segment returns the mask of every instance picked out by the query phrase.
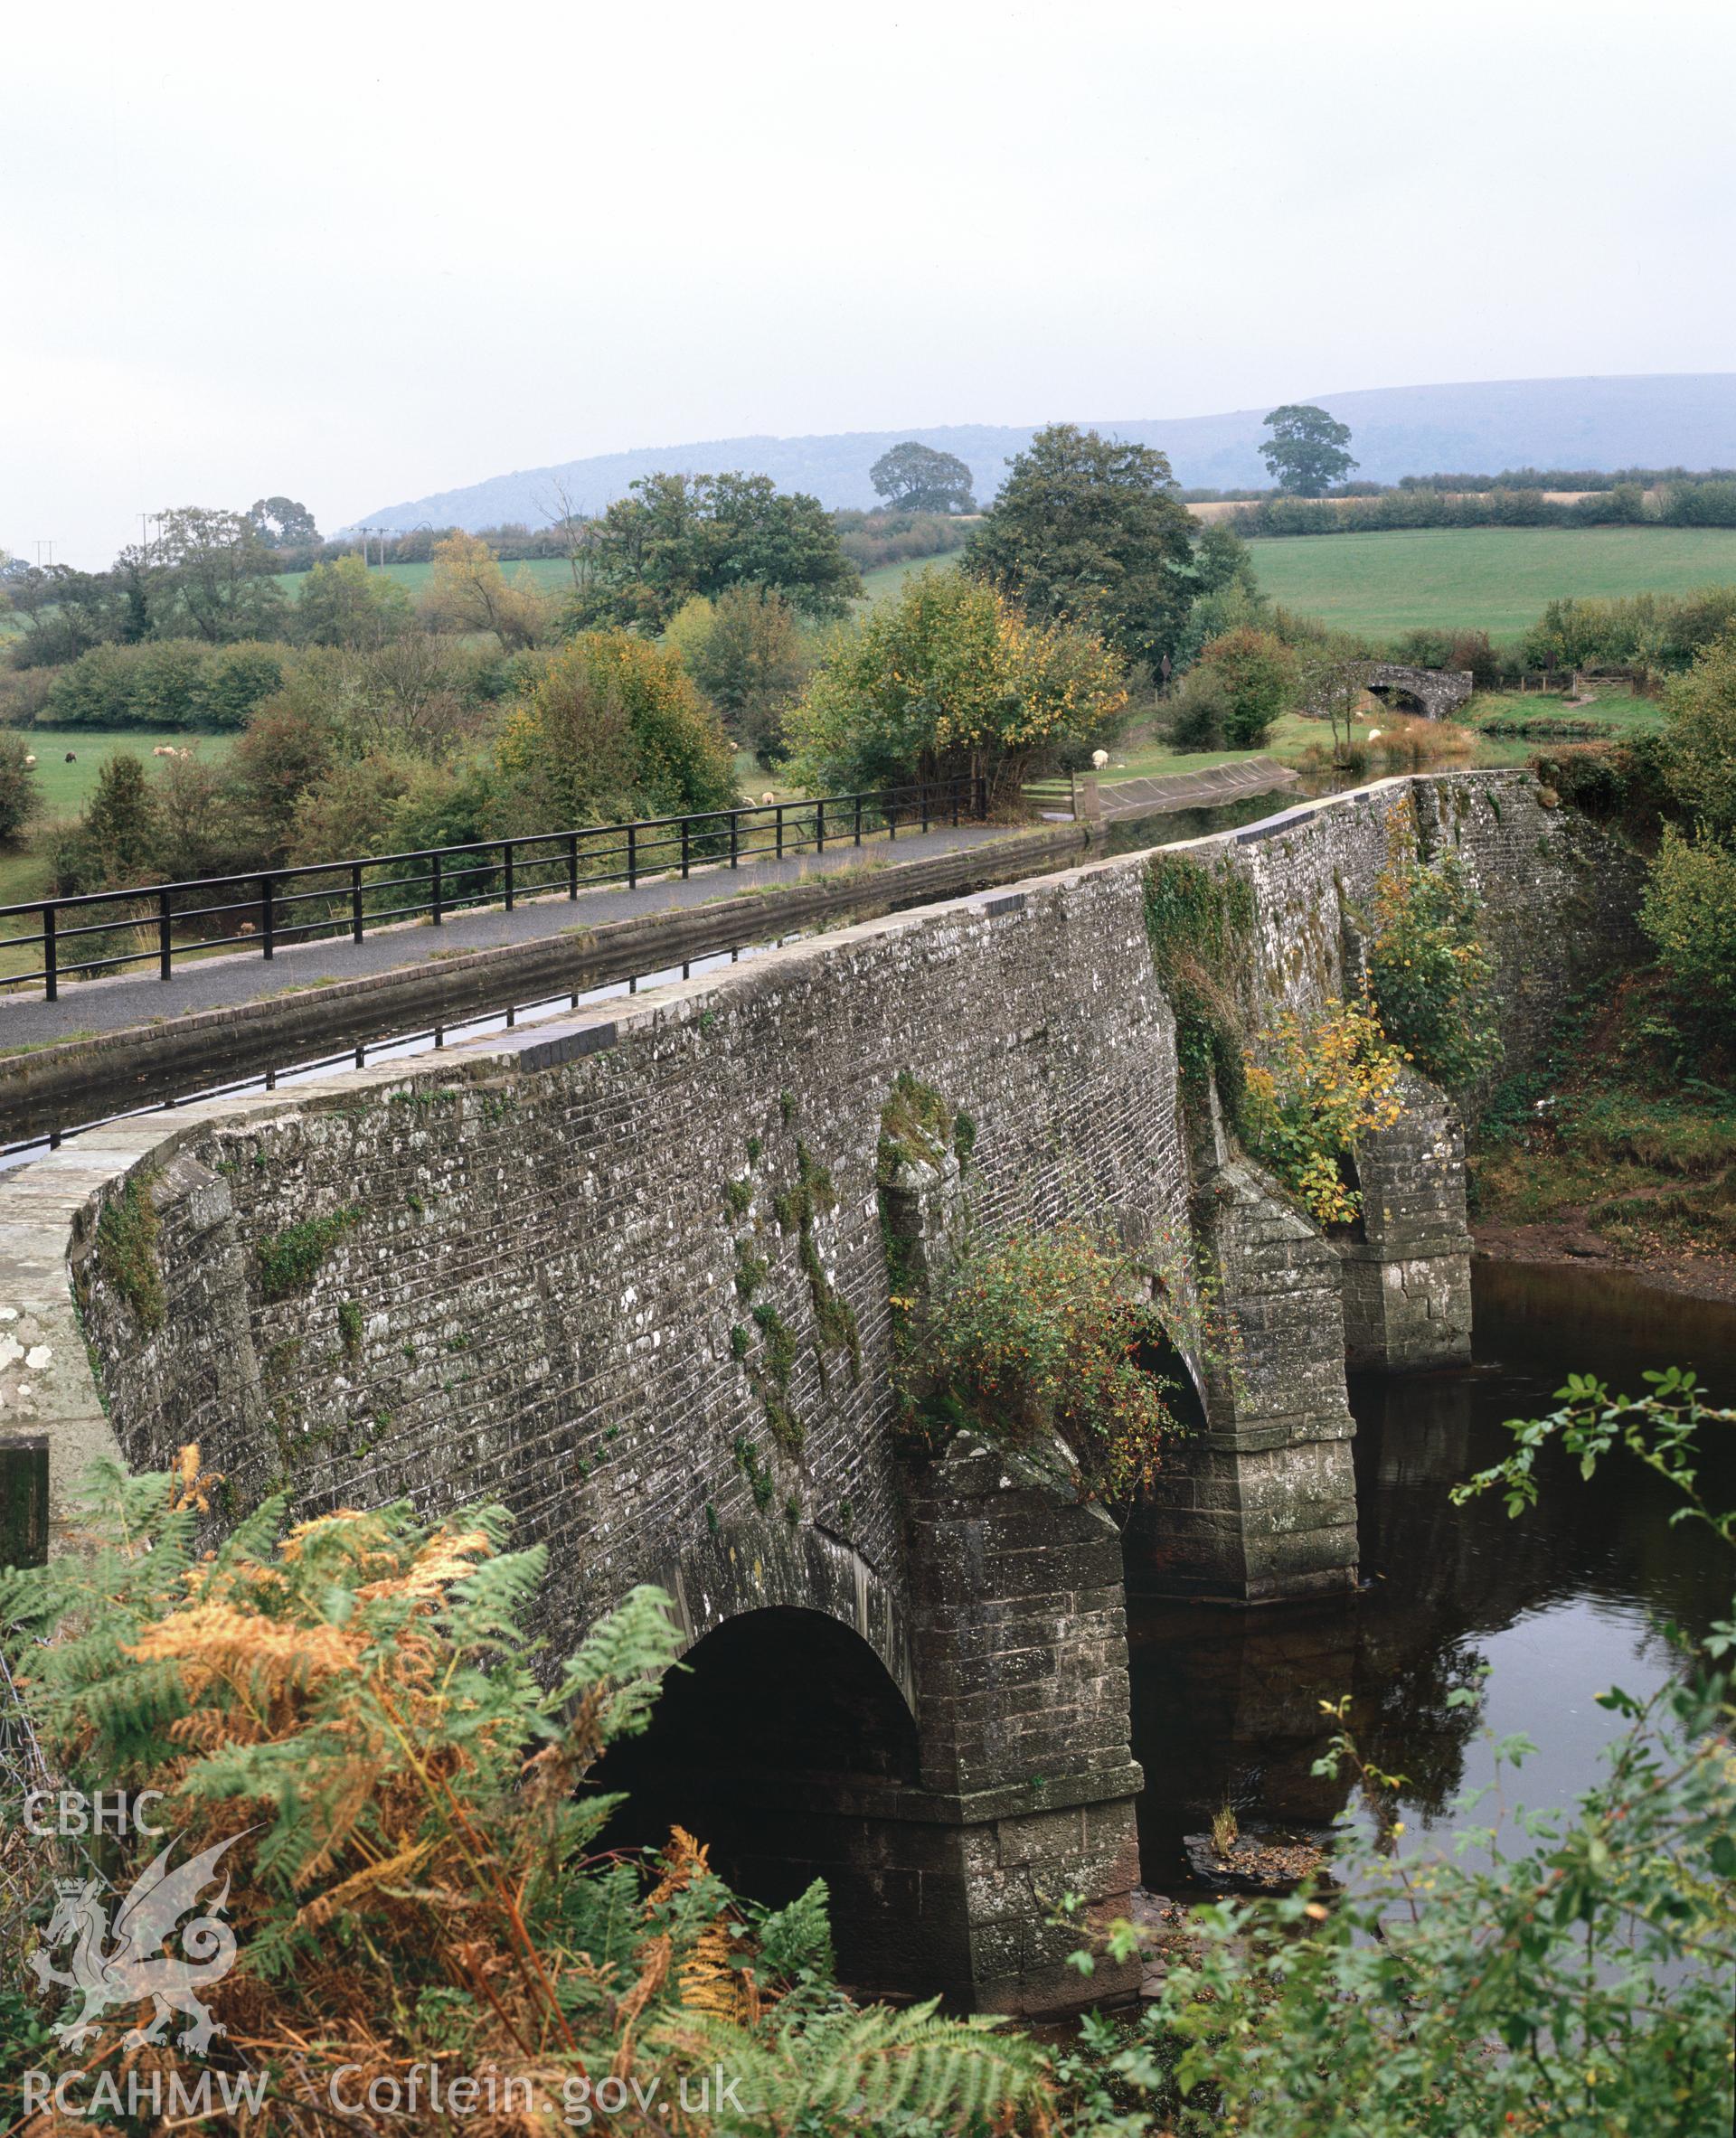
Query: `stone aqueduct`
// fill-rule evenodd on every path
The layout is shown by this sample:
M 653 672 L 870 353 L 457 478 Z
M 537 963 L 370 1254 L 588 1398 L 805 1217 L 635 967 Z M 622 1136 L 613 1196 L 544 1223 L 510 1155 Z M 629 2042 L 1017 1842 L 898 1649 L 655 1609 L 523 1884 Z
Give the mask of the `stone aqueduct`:
M 978 2007 L 1043 2011 L 1076 1997 L 1052 1906 L 1064 1889 L 1114 1913 L 1137 1874 L 1123 1591 L 1124 1552 L 1145 1581 L 1256 1601 L 1353 1582 L 1357 1540 L 1344 1361 L 1409 1366 L 1463 1357 L 1470 1323 L 1461 1140 L 1451 1109 L 1419 1080 L 1403 1121 L 1364 1155 L 1365 1236 L 1329 1244 L 1232 1145 L 1212 1107 L 1182 1103 L 1173 1012 L 1155 974 L 1144 918 L 1146 858 L 1134 855 L 842 930 L 582 1018 L 273 1096 L 212 1102 L 89 1134 L 0 1185 L 0 1434 L 47 1436 L 58 1535 L 75 1541 L 71 1480 L 95 1452 L 152 1467 L 193 1439 L 240 1506 L 288 1480 L 303 1512 L 410 1495 L 425 1512 L 498 1498 L 550 1552 L 545 1630 L 559 1649 L 637 1581 L 668 1588 L 698 1666 L 669 1692 L 671 1755 L 707 1767 L 722 1856 L 750 1866 L 773 1818 L 782 1875 L 828 1878 L 849 1980 L 939 1988 Z M 1127 1536 L 1041 1465 L 964 1440 L 927 1465 L 894 1447 L 888 1229 L 910 1285 L 966 1210 L 975 1227 L 1107 1225 L 1164 1272 L 1185 1352 L 1194 1271 L 1208 1273 L 1234 1341 L 1216 1364 L 1195 1350 L 1202 1426 Z M 1624 887 L 1601 834 L 1518 771 L 1394 779 L 1183 849 L 1249 883 L 1258 937 L 1242 983 L 1256 1013 L 1341 993 L 1393 815 L 1428 848 L 1454 845 L 1482 889 L 1511 1054 L 1522 1058 L 1619 926 Z M 149 1327 L 97 1241 L 104 1207 L 143 1195 L 154 1207 L 164 1312 Z M 967 1149 L 882 1147 L 883 1111 L 901 1076 L 920 1078 L 972 1126 Z

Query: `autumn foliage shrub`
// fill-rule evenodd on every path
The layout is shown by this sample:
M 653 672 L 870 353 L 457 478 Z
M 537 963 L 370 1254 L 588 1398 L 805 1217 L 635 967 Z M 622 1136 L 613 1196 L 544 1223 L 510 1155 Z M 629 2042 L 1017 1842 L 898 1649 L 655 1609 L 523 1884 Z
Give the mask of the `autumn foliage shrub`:
M 1373 1003 L 1366 997 L 1328 1000 L 1313 1017 L 1286 1011 L 1247 1052 L 1241 1126 L 1245 1141 L 1321 1225 L 1353 1223 L 1363 1202 L 1353 1176 L 1356 1150 L 1364 1136 L 1394 1125 L 1402 1111 L 1400 1087 L 1405 1057 L 1387 1036 Z
M 971 1242 L 947 1272 L 903 1374 L 919 1419 L 935 1439 L 957 1426 L 976 1426 L 998 1444 L 1034 1446 L 1055 1434 L 1067 1445 L 1085 1488 L 1110 1500 L 1124 1499 L 1156 1476 L 1166 1444 L 1183 1429 L 1172 1403 L 1176 1387 L 1155 1365 L 1170 1342 L 1153 1303 L 1152 1274 L 1127 1255 L 1071 1226 L 1043 1233 L 1017 1233 L 992 1245 Z
M 331 2079 L 345 2066 L 344 2096 L 424 2073 L 420 2131 L 559 2132 L 568 2086 L 611 2077 L 655 2095 L 662 2133 L 918 2133 L 1008 2127 L 1024 2108 L 1043 2126 L 1047 2085 L 1034 2048 L 933 2013 L 854 2008 L 833 1988 L 824 1884 L 779 1910 L 737 1900 L 708 1867 L 704 1846 L 677 1828 L 658 1858 L 598 1852 L 597 1841 L 618 1802 L 587 1782 L 607 1744 L 642 1728 L 681 1638 L 665 1595 L 636 1588 L 559 1668 L 539 1656 L 527 1618 L 548 1573 L 543 1549 L 506 1550 L 506 1516 L 488 1507 L 425 1524 L 408 1504 L 335 1512 L 286 1528 L 287 1499 L 272 1498 L 209 1550 L 210 1494 L 191 1449 L 175 1474 L 133 1477 L 107 1464 L 90 1474 L 85 1553 L 0 1578 L 0 1626 L 46 1766 L 81 1789 L 162 1791 L 154 1822 L 177 1832 L 176 1860 L 225 1840 L 226 1906 L 240 1957 L 207 1993 L 223 2033 L 210 2049 L 216 2067 L 265 2077 L 264 2115 L 201 2128 L 325 2134 L 361 2127 L 332 2108 Z M 0 1989 L 0 2078 L 16 2077 L 27 2034 L 31 2063 L 80 2075 L 170 2068 L 174 2050 L 124 2046 L 138 2006 L 102 2015 L 76 2050 L 43 2046 L 14 1951 Z M 429 2106 L 428 2068 L 509 2085 L 535 2107 L 477 2122 Z M 156 1837 L 105 1837 L 82 1868 L 127 1891 L 163 1844 Z M 740 2112 L 684 2109 L 678 2079 L 720 2063 L 740 2079 Z

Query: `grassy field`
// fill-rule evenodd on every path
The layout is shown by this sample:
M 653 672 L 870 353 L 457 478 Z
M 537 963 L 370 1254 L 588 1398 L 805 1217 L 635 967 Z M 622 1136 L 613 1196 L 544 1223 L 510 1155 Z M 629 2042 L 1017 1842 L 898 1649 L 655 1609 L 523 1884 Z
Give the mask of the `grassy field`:
M 1683 592 L 1708 583 L 1736 580 L 1736 529 L 1610 528 L 1575 530 L 1511 528 L 1402 532 L 1261 540 L 1250 543 L 1261 587 L 1276 602 L 1349 630 L 1383 638 L 1414 626 L 1485 629 L 1496 642 L 1518 638 L 1553 598 Z
M 79 816 L 91 796 L 103 761 L 116 751 L 129 750 L 149 765 L 152 747 L 169 740 L 210 758 L 221 758 L 233 746 L 234 735 L 177 734 L 171 738 L 157 731 L 42 729 L 26 730 L 27 747 L 38 757 L 37 779 L 43 805 L 24 849 L 0 851 L 0 906 L 42 895 L 47 885 L 46 845 L 55 827 Z M 70 751 L 76 761 L 66 762 Z
M 509 577 L 520 571 L 527 572 L 546 591 L 558 597 L 571 590 L 571 565 L 563 559 L 537 559 L 519 563 L 506 562 L 502 569 Z M 956 563 L 957 551 L 942 557 L 928 557 L 890 564 L 863 575 L 869 598 L 876 601 L 895 591 L 909 572 L 929 563 Z M 433 570 L 429 562 L 373 566 L 401 584 L 413 600 L 420 592 Z M 277 581 L 291 599 L 298 598 L 307 575 L 297 573 L 278 575 Z
M 560 595 L 570 591 L 572 584 L 571 566 L 565 559 L 548 558 L 505 563 L 502 568 L 509 578 L 524 571 L 546 591 Z M 413 600 L 420 594 L 433 571 L 431 563 L 417 562 L 371 566 L 401 584 Z M 276 582 L 291 599 L 298 598 L 308 575 L 301 573 L 277 574 Z
M 1595 739 L 1617 740 L 1662 726 L 1665 715 L 1658 703 L 1621 692 L 1610 692 L 1584 705 L 1567 705 L 1557 695 L 1484 693 L 1472 700 L 1469 724 L 1476 739 L 1471 751 L 1460 757 L 1443 757 L 1442 764 L 1486 767 L 1525 763 L 1538 752 L 1560 747 L 1568 738 L 1504 736 L 1480 732 L 1488 720 L 1561 720 L 1586 723 L 1599 730 Z M 1160 739 L 1136 731 L 1128 736 L 1102 776 L 1106 781 L 1181 773 L 1235 761 L 1251 753 L 1230 750 L 1188 753 L 1171 750 Z M 1330 748 L 1330 730 L 1325 721 L 1288 712 L 1278 719 L 1261 754 L 1297 768 Z M 1373 705 L 1354 727 L 1359 742 L 1372 727 L 1392 732 L 1391 715 Z M 1370 761 L 1370 776 L 1409 767 Z
M 945 569 L 956 568 L 961 552 L 956 551 L 939 555 L 932 555 L 898 561 L 876 569 L 863 574 L 863 584 L 869 601 L 877 602 L 897 593 L 906 578 L 911 573 L 929 566 L 939 566 Z

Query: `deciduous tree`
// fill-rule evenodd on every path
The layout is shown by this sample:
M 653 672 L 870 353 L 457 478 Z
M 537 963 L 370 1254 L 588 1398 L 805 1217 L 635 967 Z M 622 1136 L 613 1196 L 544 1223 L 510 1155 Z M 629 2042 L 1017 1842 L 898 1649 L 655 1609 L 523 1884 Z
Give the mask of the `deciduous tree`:
M 668 635 L 702 691 L 720 711 L 731 731 L 748 747 L 764 769 L 771 769 L 787 753 L 783 740 L 784 716 L 804 682 L 807 667 L 796 620 L 788 602 L 773 589 L 742 586 L 726 589 L 713 603 L 697 596 L 674 618 Z
M 956 456 L 911 440 L 890 447 L 872 466 L 869 477 L 876 492 L 892 509 L 942 513 L 974 512 L 971 468 Z
M 1352 435 L 1348 427 L 1315 404 L 1285 404 L 1272 410 L 1264 420 L 1274 435 L 1260 447 L 1260 454 L 1279 486 L 1288 494 L 1317 498 L 1358 465 L 1347 449 Z
M 0 734 L 0 845 L 14 843 L 40 806 L 41 797 L 26 742 L 21 735 Z
M 843 552 L 835 525 L 814 496 L 781 494 L 767 476 L 735 474 L 690 476 L 663 472 L 641 479 L 593 525 L 580 562 L 581 584 L 569 614 L 576 628 L 607 625 L 661 631 L 678 609 L 694 595 L 714 598 L 734 585 L 762 586 L 779 591 L 799 614 L 817 621 L 841 617 L 862 590 L 861 577 Z
M 1196 590 L 1191 523 L 1163 454 L 1146 447 L 1123 444 L 1066 423 L 1039 430 L 1027 452 L 1015 457 L 1008 480 L 966 548 L 964 570 L 1016 602 L 1036 622 L 1067 621 L 1093 630 L 1125 660 L 1156 666 L 1172 647 Z
M 674 652 L 623 632 L 581 633 L 549 662 L 514 708 L 502 730 L 497 752 L 508 812 L 515 829 L 549 830 L 638 815 L 665 815 L 725 808 L 735 801 L 733 749 L 715 712 L 702 699 Z
M 127 610 L 126 625 L 116 636 L 127 638 L 187 636 L 215 644 L 281 636 L 285 601 L 274 578 L 279 562 L 246 516 L 227 511 L 191 506 L 169 509 L 156 516 L 156 532 L 150 543 L 128 546 L 118 556 L 114 572 Z
M 456 531 L 433 546 L 431 576 L 418 607 L 421 617 L 432 629 L 460 633 L 492 633 L 505 650 L 511 652 L 534 647 L 548 627 L 548 606 L 533 579 L 522 569 L 508 579 L 488 543 L 462 531 Z
M 299 644 L 356 647 L 373 646 L 407 628 L 412 617 L 410 598 L 402 584 L 383 570 L 370 570 L 361 557 L 351 555 L 316 565 L 302 578 L 290 619 L 293 635 Z
M 948 570 L 929 568 L 910 577 L 898 597 L 878 604 L 854 631 L 838 638 L 788 723 L 802 777 L 813 787 L 870 787 L 908 779 L 984 773 L 1005 793 L 1014 792 L 1032 758 L 1066 741 L 1090 743 L 1111 731 L 1127 702 L 1121 661 L 1093 633 L 1062 621 L 1037 625 L 993 588 Z
M 321 539 L 313 514 L 305 504 L 279 494 L 254 501 L 246 516 L 259 539 L 274 551 L 317 546 Z

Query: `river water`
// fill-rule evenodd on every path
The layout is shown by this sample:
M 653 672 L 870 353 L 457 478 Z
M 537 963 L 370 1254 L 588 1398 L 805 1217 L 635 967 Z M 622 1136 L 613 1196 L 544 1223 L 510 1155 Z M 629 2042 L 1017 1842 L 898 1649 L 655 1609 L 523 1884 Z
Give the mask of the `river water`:
M 1495 1778 L 1488 1736 L 1524 1731 L 1539 1748 L 1502 1787 L 1507 1804 L 1562 1805 L 1598 1777 L 1599 1751 L 1623 1727 L 1594 1697 L 1614 1683 L 1644 1698 L 1674 1666 L 1661 1627 L 1668 1620 L 1696 1631 L 1727 1612 L 1736 1584 L 1736 1560 L 1701 1523 L 1669 1524 L 1678 1497 L 1627 1455 L 1617 1455 L 1590 1484 L 1566 1462 L 1548 1465 L 1538 1508 L 1513 1521 L 1496 1493 L 1455 1508 L 1448 1489 L 1511 1448 L 1502 1421 L 1549 1412 L 1569 1370 L 1594 1371 L 1620 1391 L 1638 1392 L 1646 1368 L 1693 1366 L 1715 1401 L 1736 1402 L 1736 1307 L 1686 1299 L 1606 1269 L 1479 1263 L 1474 1266 L 1475 1361 L 1463 1370 L 1354 1380 L 1362 1587 L 1340 1599 L 1254 1607 L 1129 1600 L 1134 1749 L 1147 1776 L 1139 1820 L 1145 1883 L 1170 1894 L 1188 1888 L 1180 1837 L 1206 1829 L 1215 1808 L 1230 1803 L 1242 1825 L 1326 1825 L 1344 1805 L 1345 1787 L 1309 1774 L 1332 1729 L 1318 1703 L 1351 1694 L 1353 1731 L 1378 1766 L 1407 1775 L 1401 1812 L 1414 1841 L 1451 1830 L 1456 1798 Z M 1704 1472 L 1708 1490 L 1736 1495 L 1736 1464 L 1725 1455 Z M 1481 1689 L 1475 1707 L 1448 1706 L 1448 1694 L 1461 1685 Z M 1489 1823 L 1487 1802 L 1459 1823 Z

